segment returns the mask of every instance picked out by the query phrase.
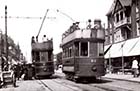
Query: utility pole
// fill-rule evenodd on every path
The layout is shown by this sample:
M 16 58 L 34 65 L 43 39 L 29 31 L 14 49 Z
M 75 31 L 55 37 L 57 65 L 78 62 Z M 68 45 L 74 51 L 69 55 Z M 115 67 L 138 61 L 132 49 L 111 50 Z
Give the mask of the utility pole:
M 0 54 L 0 72 L 2 72 L 2 31 L 0 29 L 0 40 L 1 38 L 0 43 L 0 51 L 1 49 Z
M 8 45 L 7 32 L 7 6 L 5 6 L 5 38 L 6 46 L 5 44 L 6 50 L 6 61 L 8 64 Z

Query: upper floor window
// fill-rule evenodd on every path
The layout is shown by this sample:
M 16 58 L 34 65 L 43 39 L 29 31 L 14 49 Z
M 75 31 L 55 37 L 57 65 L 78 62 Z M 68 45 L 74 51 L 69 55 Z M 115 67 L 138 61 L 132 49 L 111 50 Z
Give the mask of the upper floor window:
M 123 12 L 120 12 L 120 20 L 123 20 Z
M 116 22 L 120 21 L 119 20 L 119 14 L 117 12 L 116 17 Z

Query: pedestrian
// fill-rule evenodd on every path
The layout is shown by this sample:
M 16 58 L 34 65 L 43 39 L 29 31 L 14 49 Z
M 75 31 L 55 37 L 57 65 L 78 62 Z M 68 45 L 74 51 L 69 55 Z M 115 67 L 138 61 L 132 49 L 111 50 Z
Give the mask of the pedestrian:
M 42 41 L 45 42 L 47 41 L 46 35 L 43 35 Z
M 134 76 L 134 77 L 138 77 L 139 72 L 138 71 L 138 62 L 136 58 L 134 56 L 133 59 L 132 64 L 132 68 Z
M 36 42 L 38 42 L 38 36 L 36 36 Z
M 34 43 L 35 43 L 34 35 L 33 37 L 32 35 L 31 44 Z

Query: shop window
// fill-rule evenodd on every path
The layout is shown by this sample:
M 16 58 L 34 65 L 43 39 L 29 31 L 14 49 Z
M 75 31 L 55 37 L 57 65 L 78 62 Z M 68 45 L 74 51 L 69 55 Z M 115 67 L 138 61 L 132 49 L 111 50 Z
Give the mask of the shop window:
M 81 56 L 88 56 L 88 42 L 85 42 L 81 43 L 81 54 L 80 52 Z
M 103 51 L 104 47 L 103 43 L 98 43 L 98 56 L 103 56 L 104 52 L 104 49 Z

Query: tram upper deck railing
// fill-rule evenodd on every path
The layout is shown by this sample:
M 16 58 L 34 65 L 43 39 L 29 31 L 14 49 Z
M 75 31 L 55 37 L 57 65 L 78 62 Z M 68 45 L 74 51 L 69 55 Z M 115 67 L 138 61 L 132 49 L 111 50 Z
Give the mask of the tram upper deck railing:
M 38 43 L 40 42 L 32 43 L 31 46 L 33 51 L 44 51 L 53 50 L 53 44 L 52 40 L 49 40 L 44 42 Z
M 100 39 L 105 39 L 105 30 L 102 26 L 101 24 L 101 20 L 97 19 L 95 20 L 94 21 L 94 25 L 91 24 L 91 20 L 88 21 L 89 23 L 86 28 L 81 28 L 83 29 L 79 28 L 79 23 L 73 23 L 73 24 L 64 34 L 63 32 L 62 39 L 62 44 L 60 45 L 63 45 L 75 39 L 84 38 L 93 38 L 97 39 L 95 38 Z
M 74 32 L 70 33 L 66 36 L 62 38 L 62 45 L 66 43 L 75 39 L 82 38 L 92 38 L 105 39 L 105 33 L 104 29 L 97 29 L 94 28 L 90 29 L 83 29 L 75 30 Z

